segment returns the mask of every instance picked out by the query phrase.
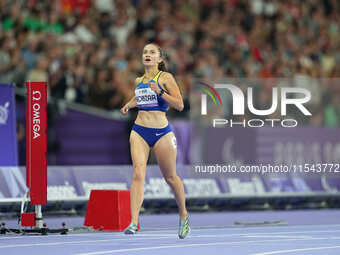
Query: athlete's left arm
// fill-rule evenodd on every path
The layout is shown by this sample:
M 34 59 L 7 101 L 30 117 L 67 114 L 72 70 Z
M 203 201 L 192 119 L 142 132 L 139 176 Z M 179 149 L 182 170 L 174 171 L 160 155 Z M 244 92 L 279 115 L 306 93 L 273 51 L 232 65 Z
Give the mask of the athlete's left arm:
M 179 111 L 183 111 L 184 105 L 183 100 L 178 86 L 173 75 L 167 72 L 164 72 L 160 77 L 159 82 L 162 88 L 166 90 L 167 92 L 168 93 L 163 93 L 162 98 L 168 102 L 170 106 L 174 108 Z M 155 92 L 159 94 L 162 91 L 159 91 L 161 90 Z

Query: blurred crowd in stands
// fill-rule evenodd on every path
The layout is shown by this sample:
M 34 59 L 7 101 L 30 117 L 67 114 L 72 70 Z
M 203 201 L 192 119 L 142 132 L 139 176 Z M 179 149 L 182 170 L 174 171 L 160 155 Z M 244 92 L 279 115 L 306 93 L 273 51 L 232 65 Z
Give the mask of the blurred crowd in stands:
M 110 110 L 117 110 L 134 95 L 134 82 L 136 77 L 144 73 L 141 58 L 142 47 L 148 42 L 157 42 L 166 53 L 168 70 L 174 74 L 183 94 L 186 104 L 185 111 L 180 113 L 170 112 L 174 117 L 188 117 L 190 88 L 197 78 L 207 81 L 219 81 L 225 77 L 266 78 L 286 77 L 294 80 L 293 84 L 309 89 L 313 95 L 310 106 L 314 113 L 307 123 L 314 126 L 340 127 L 340 84 L 333 80 L 322 82 L 313 78 L 333 78 L 340 77 L 340 0 L 158 0 L 0 0 L 0 82 L 13 82 L 23 87 L 24 81 L 29 80 L 47 81 L 49 85 L 49 93 L 53 97 Z M 266 106 L 271 98 L 271 86 L 260 86 L 256 99 L 258 105 Z

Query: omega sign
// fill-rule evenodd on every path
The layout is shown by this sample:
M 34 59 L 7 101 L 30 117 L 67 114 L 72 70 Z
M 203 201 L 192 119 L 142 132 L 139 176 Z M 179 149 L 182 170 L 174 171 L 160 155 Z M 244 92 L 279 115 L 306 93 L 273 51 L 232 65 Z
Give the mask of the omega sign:
M 39 91 L 33 91 L 32 97 L 33 101 L 32 109 L 33 111 L 32 122 L 33 120 L 33 139 L 35 139 L 41 136 L 40 130 L 41 130 L 40 126 L 41 122 L 41 100 L 41 92 Z

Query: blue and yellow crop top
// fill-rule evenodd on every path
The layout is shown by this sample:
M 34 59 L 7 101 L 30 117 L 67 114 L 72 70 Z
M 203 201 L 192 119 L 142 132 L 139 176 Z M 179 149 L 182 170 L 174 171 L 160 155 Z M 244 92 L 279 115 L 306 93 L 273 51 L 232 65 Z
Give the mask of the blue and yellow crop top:
M 137 107 L 141 110 L 146 111 L 159 111 L 166 112 L 168 109 L 168 102 L 161 97 L 155 92 L 151 89 L 148 83 L 143 83 L 144 78 L 143 74 L 141 81 L 136 87 L 135 91 L 135 95 L 137 103 Z M 148 82 L 152 81 L 158 84 L 159 88 L 161 88 L 160 84 L 158 82 L 160 76 L 162 72 L 163 71 L 159 71 L 153 79 Z

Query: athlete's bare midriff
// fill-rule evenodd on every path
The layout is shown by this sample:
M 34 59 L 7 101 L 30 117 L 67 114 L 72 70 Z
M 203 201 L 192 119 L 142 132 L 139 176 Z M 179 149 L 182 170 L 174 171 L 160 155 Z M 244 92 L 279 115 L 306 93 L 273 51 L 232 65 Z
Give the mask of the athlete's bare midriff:
M 135 123 L 138 125 L 139 125 L 151 128 L 163 128 L 167 126 L 168 125 L 168 121 L 166 117 L 166 113 L 161 111 L 144 111 L 140 110 L 138 113 Z

